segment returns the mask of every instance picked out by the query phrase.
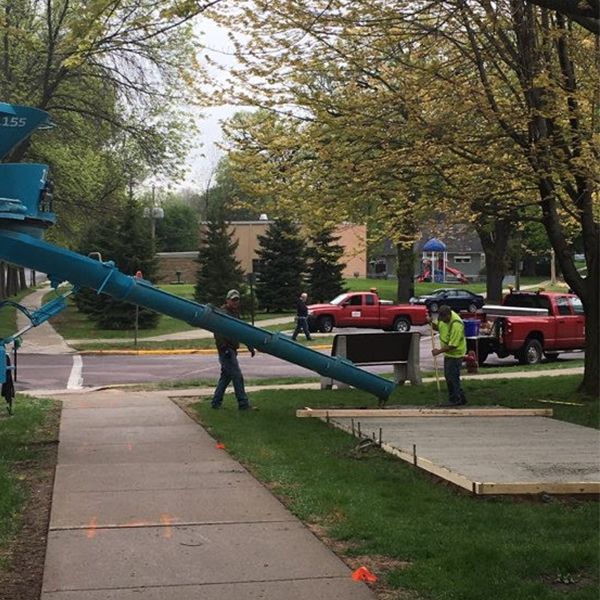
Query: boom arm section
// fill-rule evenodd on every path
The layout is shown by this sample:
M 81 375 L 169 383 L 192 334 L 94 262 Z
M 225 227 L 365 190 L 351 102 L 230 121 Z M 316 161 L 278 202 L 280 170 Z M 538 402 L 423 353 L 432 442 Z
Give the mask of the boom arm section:
M 286 336 L 260 329 L 213 308 L 168 293 L 155 287 L 147 281 L 124 275 L 111 263 L 100 262 L 48 243 L 25 233 L 0 228 L 0 259 L 48 274 L 54 286 L 66 280 L 78 287 L 90 288 L 120 300 L 131 302 L 184 321 L 191 325 L 220 333 L 261 351 L 299 365 L 323 375 L 348 384 L 373 394 L 382 401 L 386 400 L 394 388 L 393 382 L 359 368 L 344 358 L 327 356 L 295 342 Z

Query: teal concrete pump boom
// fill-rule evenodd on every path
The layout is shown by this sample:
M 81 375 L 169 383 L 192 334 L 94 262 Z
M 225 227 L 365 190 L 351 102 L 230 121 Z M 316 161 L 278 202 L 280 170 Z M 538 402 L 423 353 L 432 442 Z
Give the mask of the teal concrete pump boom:
M 54 215 L 51 211 L 51 188 L 47 179 L 47 166 L 40 165 L 0 163 L 0 260 L 47 273 L 54 288 L 66 280 L 78 288 L 89 288 L 117 299 L 137 304 L 184 321 L 194 326 L 220 333 L 259 350 L 374 394 L 383 403 L 394 389 L 394 383 L 357 367 L 346 359 L 328 356 L 299 344 L 283 334 L 270 332 L 253 326 L 212 307 L 175 296 L 157 288 L 147 281 L 123 274 L 110 262 L 101 262 L 45 242 L 42 238 L 43 230 L 54 222 Z M 16 145 L 33 133 L 35 129 L 48 122 L 47 113 L 30 108 L 0 103 L 0 157 L 5 156 Z M 2 372 L 0 367 L 0 384 Z

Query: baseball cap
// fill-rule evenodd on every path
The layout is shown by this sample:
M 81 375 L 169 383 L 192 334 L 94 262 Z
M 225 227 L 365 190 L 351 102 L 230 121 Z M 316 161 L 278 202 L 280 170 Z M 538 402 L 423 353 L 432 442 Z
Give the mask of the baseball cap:
M 239 299 L 240 298 L 240 294 L 238 290 L 232 289 L 228 291 L 226 297 L 227 300 L 236 299 L 236 298 Z

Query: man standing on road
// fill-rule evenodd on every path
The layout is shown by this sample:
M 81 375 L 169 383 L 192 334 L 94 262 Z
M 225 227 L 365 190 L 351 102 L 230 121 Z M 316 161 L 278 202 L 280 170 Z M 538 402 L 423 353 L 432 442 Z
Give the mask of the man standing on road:
M 234 388 L 239 410 L 247 410 L 251 408 L 245 389 L 243 376 L 238 362 L 237 355 L 239 344 L 237 340 L 227 338 L 220 334 L 214 332 L 214 336 L 221 368 L 220 378 L 216 387 L 211 404 L 213 409 L 220 409 L 225 391 L 230 382 L 233 382 Z M 240 315 L 240 295 L 237 290 L 233 289 L 227 292 L 225 305 L 220 308 L 228 314 L 239 319 Z M 255 354 L 254 348 L 247 346 L 253 358 Z
M 302 292 L 296 304 L 297 313 L 296 322 L 296 326 L 292 336 L 295 341 L 298 335 L 302 330 L 308 341 L 312 340 L 308 326 L 308 308 L 306 302 L 308 297 L 307 293 Z
M 460 370 L 467 348 L 463 320 L 445 304 L 439 308 L 439 318 L 437 323 L 431 322 L 433 329 L 439 331 L 441 347 L 432 349 L 432 355 L 444 354 L 444 374 L 447 385 L 449 397 L 449 405 L 453 406 L 466 405 L 467 401 L 460 380 Z

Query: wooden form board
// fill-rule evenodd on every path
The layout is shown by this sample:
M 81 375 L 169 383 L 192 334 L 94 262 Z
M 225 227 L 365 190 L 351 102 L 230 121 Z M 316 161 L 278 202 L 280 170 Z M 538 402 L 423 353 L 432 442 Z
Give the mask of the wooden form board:
M 596 495 L 600 494 L 600 482 L 514 482 L 502 483 L 474 481 L 463 475 L 446 468 L 416 454 L 416 447 L 411 451 L 394 447 L 387 443 L 380 443 L 379 446 L 385 451 L 411 464 L 477 495 L 519 495 L 544 493 L 557 495 L 562 494 L 572 495 L 579 494 L 591 494 Z M 331 421 L 334 426 L 356 436 L 356 430 L 337 421 Z
M 296 416 L 302 418 L 312 417 L 317 418 L 348 418 L 371 417 L 383 418 L 388 417 L 494 417 L 519 416 L 543 416 L 550 417 L 554 414 L 552 409 L 521 409 L 499 408 L 433 408 L 379 409 L 312 409 L 308 407 L 296 411 Z

